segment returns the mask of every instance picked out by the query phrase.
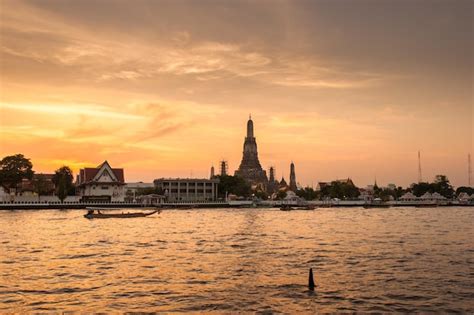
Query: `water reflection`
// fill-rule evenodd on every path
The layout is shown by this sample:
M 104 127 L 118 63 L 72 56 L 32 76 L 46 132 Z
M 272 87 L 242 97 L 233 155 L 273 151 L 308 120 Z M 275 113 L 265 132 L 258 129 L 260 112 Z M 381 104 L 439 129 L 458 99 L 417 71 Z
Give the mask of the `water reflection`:
M 474 252 L 473 209 L 461 208 L 412 209 L 408 208 L 371 210 L 355 208 L 284 212 L 270 209 L 166 211 L 156 217 L 131 219 L 87 220 L 82 217 L 84 211 L 0 211 L 0 311 L 26 312 L 31 311 L 184 311 L 315 312 L 356 311 L 395 312 L 421 311 L 426 312 L 472 311 L 474 307 Z M 309 266 L 315 271 L 316 291 L 311 294 L 306 287 Z

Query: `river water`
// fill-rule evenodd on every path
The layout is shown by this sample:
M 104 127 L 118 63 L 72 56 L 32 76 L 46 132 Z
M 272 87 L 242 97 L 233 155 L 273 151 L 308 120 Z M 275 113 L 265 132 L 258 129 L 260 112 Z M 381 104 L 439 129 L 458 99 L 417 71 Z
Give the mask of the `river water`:
M 81 210 L 59 211 L 0 211 L 0 312 L 81 311 L 212 312 L 274 312 L 295 313 L 356 311 L 393 312 L 474 312 L 474 208 L 439 208 L 427 209 L 405 208 L 375 209 L 349 208 L 331 208 L 312 211 L 283 212 L 273 209 L 224 209 L 168 210 L 148 218 L 89 220 L 85 219 Z M 307 291 L 308 271 L 313 268 L 316 285 L 315 292 Z

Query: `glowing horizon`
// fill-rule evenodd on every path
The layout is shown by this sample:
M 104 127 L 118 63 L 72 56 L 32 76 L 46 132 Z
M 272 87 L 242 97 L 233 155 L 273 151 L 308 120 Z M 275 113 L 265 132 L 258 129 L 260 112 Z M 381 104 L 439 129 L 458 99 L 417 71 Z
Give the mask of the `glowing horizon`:
M 275 165 L 278 178 L 288 178 L 290 161 L 295 161 L 297 181 L 303 185 L 349 177 L 360 187 L 371 183 L 406 185 L 417 181 L 417 151 L 422 153 L 423 180 L 431 181 L 436 174 L 445 174 L 455 186 L 467 185 L 467 155 L 473 151 L 472 1 L 400 2 L 382 1 L 376 6 L 364 0 L 357 3 L 313 1 L 238 2 L 146 1 L 88 1 L 80 2 L 42 1 L 4 1 L 0 2 L 0 115 L 0 157 L 20 153 L 31 159 L 37 172 L 51 172 L 63 165 L 69 165 L 76 173 L 79 168 L 98 165 L 107 159 L 113 167 L 125 168 L 125 181 L 148 181 L 165 177 L 208 177 L 211 165 L 217 168 L 219 160 L 227 159 L 232 173 L 240 164 L 248 114 L 252 113 L 260 160 L 265 169 Z

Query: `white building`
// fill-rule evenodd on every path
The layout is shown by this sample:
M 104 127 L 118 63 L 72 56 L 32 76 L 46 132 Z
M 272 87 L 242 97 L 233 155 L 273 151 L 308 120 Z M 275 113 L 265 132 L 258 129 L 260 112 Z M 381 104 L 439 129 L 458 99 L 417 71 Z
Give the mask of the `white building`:
M 406 193 L 399 198 L 400 201 L 417 201 L 418 199 L 418 197 L 413 194 L 414 193 L 408 192 Z
M 286 195 L 284 199 L 285 201 L 290 202 L 300 202 L 301 200 L 301 198 L 297 196 L 295 192 L 291 191 L 287 191 Z
M 136 198 L 136 192 L 140 190 L 153 188 L 155 187 L 153 183 L 135 182 L 133 183 L 126 183 L 125 188 L 124 187 L 126 196 L 130 196 L 131 197 Z
M 447 200 L 447 198 L 436 192 L 432 194 L 428 192 L 424 193 L 419 199 L 426 202 L 430 202 L 441 203 Z
M 11 201 L 12 199 L 10 195 L 4 187 L 0 185 L 0 201 L 7 202 Z
M 468 193 L 465 192 L 461 192 L 457 197 L 458 200 L 464 202 L 465 202 L 469 201 L 470 197 Z
M 180 201 L 185 202 L 208 201 L 216 201 L 218 194 L 218 187 L 219 179 L 202 179 L 162 178 L 154 180 L 154 185 L 162 190 L 168 202 L 173 202 Z
M 437 192 L 436 192 L 434 193 L 433 193 L 431 197 L 433 199 L 431 200 L 442 201 L 446 200 L 448 199 Z
M 124 170 L 120 168 L 112 168 L 106 160 L 102 164 L 95 168 L 87 168 L 81 169 L 78 176 L 76 185 L 80 196 L 81 196 L 81 201 L 99 201 L 103 202 L 118 201 L 124 201 L 125 194 L 124 185 L 125 187 L 124 176 Z
M 360 195 L 359 195 L 358 199 L 363 200 L 367 202 L 372 201 L 374 198 L 374 186 L 372 185 L 370 185 L 365 188 L 360 188 L 359 191 Z
M 419 200 L 430 201 L 432 200 L 432 196 L 430 192 L 427 192 L 418 198 L 421 199 Z

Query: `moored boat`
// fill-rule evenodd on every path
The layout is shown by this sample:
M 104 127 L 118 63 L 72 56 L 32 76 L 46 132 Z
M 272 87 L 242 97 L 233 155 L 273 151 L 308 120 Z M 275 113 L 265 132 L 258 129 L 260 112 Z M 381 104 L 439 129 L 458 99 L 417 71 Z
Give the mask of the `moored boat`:
M 363 208 L 367 209 L 374 208 L 389 208 L 392 206 L 389 204 L 364 204 Z
M 282 211 L 290 211 L 294 209 L 289 205 L 282 205 L 280 209 Z
M 438 207 L 438 204 L 436 203 L 423 203 L 419 204 L 416 204 L 415 207 L 418 208 L 429 208 Z
M 330 203 L 325 203 L 321 204 L 317 207 L 322 208 L 331 208 L 332 206 L 332 204 Z
M 307 206 L 298 207 L 297 210 L 314 210 L 317 208 L 313 205 L 305 205 Z

